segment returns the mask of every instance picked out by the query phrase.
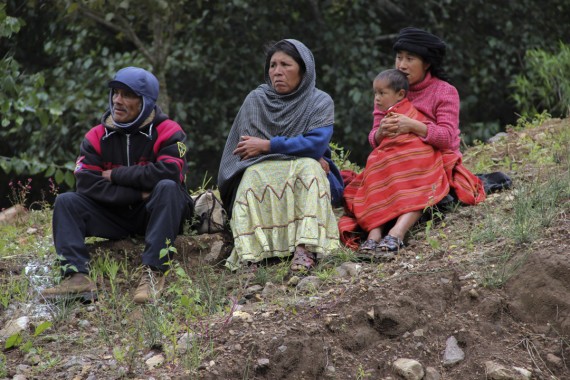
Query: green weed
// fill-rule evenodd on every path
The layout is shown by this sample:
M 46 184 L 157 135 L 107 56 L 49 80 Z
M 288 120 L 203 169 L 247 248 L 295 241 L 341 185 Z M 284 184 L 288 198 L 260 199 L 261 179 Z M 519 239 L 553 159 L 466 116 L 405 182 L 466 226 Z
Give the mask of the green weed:
M 371 376 L 371 374 L 366 371 L 362 365 L 360 363 L 357 369 L 356 378 L 358 380 L 362 380 Z
M 332 267 L 327 267 L 329 268 L 319 268 L 315 270 L 313 274 L 322 281 L 325 282 L 330 281 L 336 274 L 337 273 L 336 268 Z
M 517 243 L 531 242 L 540 234 L 543 229 L 550 226 L 560 213 L 559 206 L 560 202 L 570 196 L 570 176 L 553 175 L 542 183 L 538 181 L 526 183 L 521 183 L 513 193 L 514 197 L 513 206 L 513 221 L 509 232 Z
M 8 371 L 7 365 L 6 362 L 6 357 L 1 351 L 0 354 L 0 378 L 4 378 L 7 377 Z
M 526 261 L 528 257 L 528 254 L 519 255 L 515 255 L 513 248 L 507 248 L 504 252 L 494 257 L 487 258 L 484 266 L 482 267 L 483 277 L 482 286 L 490 288 L 499 288 L 503 286 Z
M 14 302 L 25 302 L 29 297 L 29 289 L 30 285 L 28 277 L 10 275 L 9 277 L 0 278 L 0 284 L 2 284 L 0 287 L 0 305 L 3 309 L 7 309 L 10 304 Z
M 331 158 L 332 160 L 339 170 L 351 170 L 357 173 L 361 172 L 362 168 L 355 163 L 347 159 L 350 155 L 350 151 L 346 151 L 343 147 L 335 143 L 331 142 L 329 146 L 331 150 Z

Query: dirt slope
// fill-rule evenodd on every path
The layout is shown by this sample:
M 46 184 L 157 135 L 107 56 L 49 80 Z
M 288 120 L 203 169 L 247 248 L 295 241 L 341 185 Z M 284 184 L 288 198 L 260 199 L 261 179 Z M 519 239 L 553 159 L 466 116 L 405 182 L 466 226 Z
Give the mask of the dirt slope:
M 41 350 L 57 354 L 60 360 L 42 370 L 36 368 L 46 362 L 18 349 L 4 350 L 9 378 L 21 373 L 27 379 L 253 379 L 259 380 L 296 379 L 422 379 L 418 376 L 399 374 L 394 362 L 403 358 L 419 361 L 425 380 L 526 379 L 570 379 L 570 189 L 565 190 L 566 197 L 557 201 L 557 211 L 551 224 L 541 229 L 538 236 L 517 242 L 514 236 L 500 234 L 499 229 L 511 227 L 520 221 L 519 211 L 513 201 L 522 184 L 537 181 L 559 171 L 568 178 L 569 149 L 548 161 L 530 162 L 530 158 L 536 158 L 536 145 L 546 151 L 559 142 L 561 134 L 569 135 L 570 125 L 566 120 L 550 120 L 538 128 L 514 131 L 490 148 L 475 147 L 465 155 L 466 166 L 474 168 L 475 162 L 488 161 L 486 171 L 502 170 L 514 179 L 513 189 L 493 194 L 481 205 L 474 207 L 459 207 L 433 226 L 415 228 L 407 240 L 407 247 L 391 261 L 357 261 L 343 264 L 341 259 L 322 264 L 312 282 L 287 276 L 280 282 L 271 283 L 271 275 L 260 282 L 261 275 L 252 269 L 230 275 L 219 266 L 214 270 L 225 275 L 230 290 L 231 310 L 213 315 L 209 320 L 183 321 L 196 339 L 195 344 L 207 345 L 210 349 L 191 370 L 180 355 L 168 358 L 158 367 L 152 368 L 144 361 L 165 351 L 166 343 L 134 352 L 129 370 L 124 371 L 109 345 L 89 345 L 105 329 L 85 327 L 83 321 L 95 320 L 98 304 L 81 306 L 59 323 L 57 332 L 41 342 Z M 189 241 L 182 239 L 176 243 L 191 274 L 195 274 L 202 247 L 193 236 L 194 251 L 180 247 Z M 24 262 L 16 260 L 0 260 L 0 276 L 23 272 Z M 121 323 L 125 330 L 144 325 L 145 312 L 135 310 Z M 465 356 L 453 364 L 448 355 L 451 336 Z M 13 310 L 2 310 L 2 324 L 19 315 Z M 122 281 L 123 291 L 129 292 L 137 282 L 130 278 Z M 342 266 L 343 276 L 333 269 Z M 120 330 L 110 336 L 122 337 Z

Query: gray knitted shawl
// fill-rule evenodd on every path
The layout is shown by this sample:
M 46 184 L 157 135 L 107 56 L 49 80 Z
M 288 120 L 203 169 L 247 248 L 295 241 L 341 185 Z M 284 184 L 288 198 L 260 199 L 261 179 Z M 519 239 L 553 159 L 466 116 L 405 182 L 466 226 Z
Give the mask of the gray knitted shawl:
M 334 103 L 329 95 L 315 87 L 316 77 L 314 57 L 309 49 L 302 42 L 292 39 L 286 39 L 295 46 L 304 62 L 306 67 L 306 71 L 297 89 L 291 93 L 282 95 L 276 92 L 272 86 L 269 76 L 269 67 L 265 67 L 265 82 L 248 94 L 237 115 L 228 136 L 221 160 L 218 177 L 218 185 L 224 206 L 230 214 L 237 188 L 242 175 L 246 168 L 252 165 L 265 160 L 288 160 L 296 157 L 280 154 L 266 154 L 245 160 L 241 160 L 239 156 L 232 153 L 237 146 L 241 136 L 253 136 L 270 140 L 274 136 L 294 137 L 320 127 L 329 126 L 334 123 Z

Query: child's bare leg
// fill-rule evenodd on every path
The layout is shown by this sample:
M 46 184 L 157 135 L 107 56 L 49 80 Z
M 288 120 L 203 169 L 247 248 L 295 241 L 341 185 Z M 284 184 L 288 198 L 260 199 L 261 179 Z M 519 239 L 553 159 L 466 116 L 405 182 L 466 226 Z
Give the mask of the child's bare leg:
M 381 227 L 376 227 L 378 228 L 373 228 L 373 229 L 369 231 L 368 238 L 366 239 L 370 240 L 371 239 L 377 242 L 379 242 L 382 237 L 382 231 Z
M 403 241 L 406 233 L 420 218 L 423 212 L 420 211 L 413 211 L 402 215 L 397 219 L 396 223 L 392 229 L 387 233 L 390 235 L 398 238 Z
M 361 252 L 365 252 L 374 251 L 376 248 L 382 236 L 382 226 L 380 226 L 369 231 L 367 239 L 363 241 L 360 245 L 359 250 Z

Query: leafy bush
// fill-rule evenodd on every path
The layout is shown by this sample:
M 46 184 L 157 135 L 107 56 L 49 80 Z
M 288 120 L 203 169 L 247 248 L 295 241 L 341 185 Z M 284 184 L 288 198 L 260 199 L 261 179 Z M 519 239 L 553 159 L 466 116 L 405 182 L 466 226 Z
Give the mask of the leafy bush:
M 516 75 L 510 85 L 514 90 L 512 98 L 523 115 L 539 113 L 544 110 L 555 116 L 564 117 L 570 115 L 570 83 L 568 79 L 570 75 L 570 46 L 560 42 L 558 53 L 552 53 L 539 49 L 532 49 L 527 51 L 525 57 L 525 70 L 520 74 Z

